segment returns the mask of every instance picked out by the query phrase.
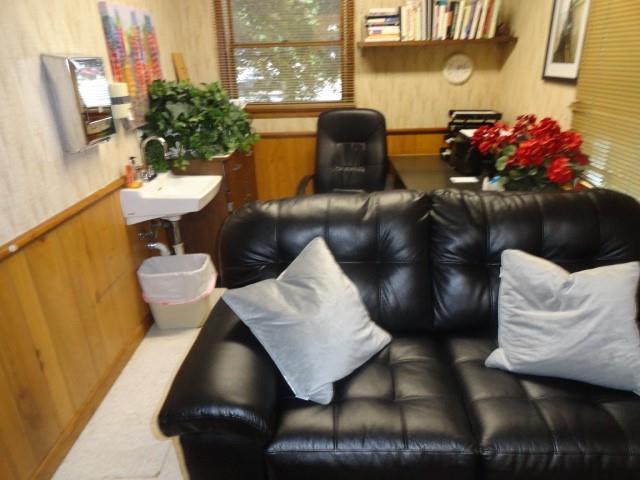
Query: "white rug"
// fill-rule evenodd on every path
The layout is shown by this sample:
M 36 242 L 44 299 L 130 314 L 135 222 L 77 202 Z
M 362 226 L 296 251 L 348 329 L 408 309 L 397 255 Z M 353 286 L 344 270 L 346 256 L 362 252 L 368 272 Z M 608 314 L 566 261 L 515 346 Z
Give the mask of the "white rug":
M 156 479 L 167 480 L 180 480 L 187 477 L 181 473 L 181 466 L 170 440 L 162 436 L 156 425 L 156 417 L 174 376 L 200 329 L 170 330 L 159 330 L 154 324 L 55 474 L 53 480 L 102 480 L 107 479 L 130 480 Z

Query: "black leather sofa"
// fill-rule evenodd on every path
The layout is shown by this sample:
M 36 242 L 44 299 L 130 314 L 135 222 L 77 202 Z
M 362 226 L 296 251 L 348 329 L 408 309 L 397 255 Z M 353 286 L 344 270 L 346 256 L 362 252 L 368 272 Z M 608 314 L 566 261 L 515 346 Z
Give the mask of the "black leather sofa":
M 248 205 L 232 216 L 225 225 L 221 252 L 225 285 L 235 287 L 278 275 L 313 237 L 323 236 L 347 275 L 356 283 L 373 319 L 394 335 L 391 345 L 337 385 L 333 404 L 323 406 L 294 399 L 267 355 L 248 330 L 222 302 L 217 305 L 179 371 L 159 416 L 160 427 L 167 436 L 178 436 L 191 479 L 355 480 L 512 479 L 640 479 L 640 396 L 560 379 L 518 375 L 483 367 L 484 360 L 496 346 L 497 300 L 501 251 L 507 248 L 518 248 L 549 259 L 572 271 L 640 259 L 640 206 L 634 199 L 611 191 L 547 194 L 483 194 L 446 190 L 427 195 L 403 191 L 356 195 L 328 194 Z

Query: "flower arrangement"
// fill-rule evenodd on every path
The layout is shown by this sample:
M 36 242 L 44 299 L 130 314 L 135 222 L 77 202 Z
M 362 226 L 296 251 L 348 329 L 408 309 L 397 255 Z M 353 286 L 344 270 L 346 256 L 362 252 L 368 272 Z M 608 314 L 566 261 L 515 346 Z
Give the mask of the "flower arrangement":
M 472 139 L 472 144 L 484 155 L 493 155 L 495 159 L 495 167 L 506 190 L 547 190 L 573 187 L 573 181 L 588 163 L 588 157 L 581 152 L 582 139 L 579 133 L 572 131 L 562 131 L 557 121 L 550 118 L 544 118 L 538 122 L 535 115 L 524 115 L 517 118 L 515 125 L 510 128 L 500 121 L 491 126 L 483 126 L 477 129 Z

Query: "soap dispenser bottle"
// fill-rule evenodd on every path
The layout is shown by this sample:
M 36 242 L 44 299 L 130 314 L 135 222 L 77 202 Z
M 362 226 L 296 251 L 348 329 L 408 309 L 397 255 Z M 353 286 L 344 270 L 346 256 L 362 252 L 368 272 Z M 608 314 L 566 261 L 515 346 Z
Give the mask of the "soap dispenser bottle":
M 126 188 L 140 188 L 141 184 L 139 168 L 140 167 L 136 166 L 135 157 L 131 156 L 128 163 L 125 168 L 126 182 Z

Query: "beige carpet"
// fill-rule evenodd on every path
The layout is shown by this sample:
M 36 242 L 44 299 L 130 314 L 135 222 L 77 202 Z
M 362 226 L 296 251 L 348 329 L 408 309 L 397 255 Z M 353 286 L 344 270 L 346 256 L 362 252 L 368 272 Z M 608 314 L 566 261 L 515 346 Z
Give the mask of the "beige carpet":
M 149 479 L 180 480 L 187 477 L 181 473 L 181 465 L 171 441 L 163 437 L 156 426 L 156 417 L 174 375 L 197 335 L 199 329 L 171 330 L 160 330 L 154 325 L 144 339 L 54 476 L 53 480 L 96 480 L 100 479 L 137 480 Z

